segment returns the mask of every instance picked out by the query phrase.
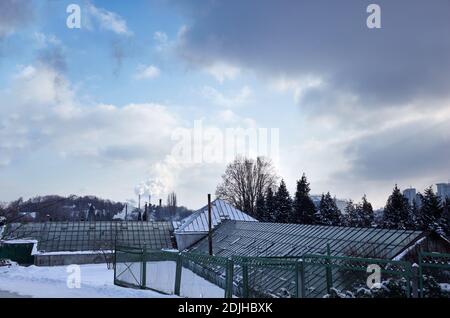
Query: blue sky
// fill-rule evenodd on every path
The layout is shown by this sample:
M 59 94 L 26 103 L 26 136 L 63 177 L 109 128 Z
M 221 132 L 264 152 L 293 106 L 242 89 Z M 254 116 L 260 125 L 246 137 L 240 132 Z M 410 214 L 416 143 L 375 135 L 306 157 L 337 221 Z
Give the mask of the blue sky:
M 395 183 L 404 188 L 411 185 L 420 189 L 450 179 L 450 107 L 449 101 L 450 75 L 449 2 L 444 0 L 428 4 L 423 1 L 396 2 L 380 1 L 383 28 L 376 30 L 367 29 L 366 22 L 368 1 L 347 1 L 337 4 L 324 1 L 174 1 L 170 0 L 102 1 L 23 1 L 3 0 L 0 8 L 0 201 L 45 194 L 92 194 L 115 200 L 134 199 L 137 184 L 149 181 L 159 184 L 153 195 L 165 197 L 168 191 L 177 191 L 179 203 L 195 208 L 203 204 L 207 193 L 213 193 L 227 162 L 179 163 L 171 155 L 174 145 L 173 132 L 179 129 L 190 130 L 199 119 L 206 127 L 224 132 L 227 128 L 279 129 L 279 159 L 276 164 L 280 176 L 285 179 L 291 192 L 295 190 L 295 182 L 304 171 L 310 179 L 313 193 L 330 192 L 338 197 L 359 200 L 365 193 L 375 206 L 382 206 Z M 69 29 L 66 25 L 68 4 L 78 4 L 81 9 L 82 29 Z

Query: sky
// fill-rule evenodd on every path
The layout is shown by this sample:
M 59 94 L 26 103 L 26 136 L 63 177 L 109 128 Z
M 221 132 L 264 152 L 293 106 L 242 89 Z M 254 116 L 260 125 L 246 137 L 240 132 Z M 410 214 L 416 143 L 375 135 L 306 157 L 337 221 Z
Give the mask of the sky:
M 351 0 L 346 1 L 196 0 L 72 1 L 58 0 L 0 0 L 0 202 L 48 194 L 94 195 L 118 201 L 136 198 L 136 193 L 151 194 L 152 204 L 172 190 L 177 193 L 179 203 L 193 209 L 205 204 L 207 193 L 214 193 L 227 164 L 239 151 L 229 140 L 227 132 L 241 130 L 257 139 L 258 147 L 245 147 L 247 156 L 266 155 L 273 160 L 279 176 L 285 179 L 289 192 L 294 193 L 296 180 L 306 173 L 314 194 L 329 192 L 337 198 L 359 200 L 365 193 L 376 208 L 384 205 L 395 184 L 403 189 L 412 186 L 421 191 L 430 185 L 450 180 L 450 0 L 423 1 Z M 367 6 L 373 2 L 379 5 L 381 28 L 369 28 Z M 74 13 L 69 5 L 80 7 L 80 27 L 68 28 L 68 22 Z

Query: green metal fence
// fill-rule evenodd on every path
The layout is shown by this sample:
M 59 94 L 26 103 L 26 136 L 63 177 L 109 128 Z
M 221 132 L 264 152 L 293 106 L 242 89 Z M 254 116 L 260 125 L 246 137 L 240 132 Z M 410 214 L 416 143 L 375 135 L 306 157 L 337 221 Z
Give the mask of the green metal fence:
M 444 291 L 436 291 L 450 287 L 450 254 L 424 253 L 420 254 L 419 264 L 413 266 L 410 262 L 369 258 L 308 254 L 301 257 L 248 257 L 232 256 L 228 258 L 186 252 L 149 250 L 142 248 L 117 247 L 115 252 L 114 273 L 114 283 L 121 286 L 155 290 L 162 293 L 198 298 L 202 297 L 285 298 L 362 297 L 378 298 L 385 297 L 447 297 Z M 370 288 L 370 284 L 376 284 Z
M 423 298 L 446 297 L 450 297 L 450 254 L 440 253 L 431 253 L 423 252 L 419 254 L 419 283 L 420 297 Z
M 242 257 L 234 256 L 232 259 L 235 265 L 234 274 L 234 295 L 244 298 L 295 298 L 301 296 L 301 283 L 300 276 L 302 272 L 301 267 L 302 263 L 296 258 L 258 257 Z
M 117 246 L 115 251 L 114 264 L 114 283 L 120 286 L 154 290 L 166 294 L 173 294 L 185 297 L 193 297 L 197 298 L 208 297 L 224 297 L 228 298 L 232 297 L 233 281 L 233 261 L 225 258 L 211 256 L 203 254 L 180 253 L 171 251 L 149 250 L 145 248 L 137 248 L 121 247 Z
M 384 260 L 380 259 L 332 256 L 326 255 L 304 255 L 302 258 L 303 267 L 302 282 L 303 297 L 310 298 L 317 298 L 332 294 L 335 291 L 345 292 L 350 297 L 368 297 L 391 282 L 395 282 L 395 290 L 386 290 L 386 297 L 403 297 L 408 298 L 412 296 L 413 274 L 412 267 L 409 262 Z M 368 283 L 374 284 L 374 289 L 368 288 Z

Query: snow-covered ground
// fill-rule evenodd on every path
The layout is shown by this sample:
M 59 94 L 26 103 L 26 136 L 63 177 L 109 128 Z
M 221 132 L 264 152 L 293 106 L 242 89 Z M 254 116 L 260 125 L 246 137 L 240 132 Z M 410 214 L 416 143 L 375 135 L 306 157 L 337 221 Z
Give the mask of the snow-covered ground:
M 105 264 L 90 264 L 88 265 L 80 265 L 80 288 L 68 288 L 67 281 L 70 274 L 67 271 L 67 266 L 42 267 L 32 266 L 26 267 L 20 266 L 0 267 L 0 291 L 7 292 L 6 294 L 14 293 L 19 295 L 43 298 L 124 298 L 130 297 L 139 298 L 151 298 L 174 297 L 147 290 L 140 290 L 120 287 L 113 284 L 113 270 L 108 270 Z
M 181 277 L 180 295 L 183 297 L 194 298 L 224 298 L 225 290 L 211 283 L 188 269 L 183 267 Z M 176 266 L 176 262 L 172 261 L 161 261 L 157 262 L 146 262 L 146 286 L 159 291 L 170 294 L 174 293 Z M 136 284 L 140 277 L 141 263 L 118 263 L 117 267 L 118 277 L 121 280 L 132 284 Z
M 45 298 L 125 298 L 150 298 L 173 297 L 177 296 L 163 294 L 153 291 L 121 287 L 113 285 L 114 275 L 113 270 L 108 270 L 106 264 L 94 264 L 80 265 L 80 288 L 69 288 L 73 272 L 73 268 L 65 266 L 41 267 L 33 266 L 25 267 L 16 265 L 0 267 L 0 298 L 15 295 Z M 224 298 L 224 290 L 200 277 L 187 269 L 183 267 L 180 293 L 182 297 L 197 298 Z M 176 266 L 175 262 L 147 262 L 147 286 L 173 295 Z M 139 281 L 141 263 L 128 264 Z M 136 283 L 129 270 L 125 270 L 121 277 L 122 280 Z M 118 273 L 127 267 L 120 268 L 120 264 L 118 264 Z

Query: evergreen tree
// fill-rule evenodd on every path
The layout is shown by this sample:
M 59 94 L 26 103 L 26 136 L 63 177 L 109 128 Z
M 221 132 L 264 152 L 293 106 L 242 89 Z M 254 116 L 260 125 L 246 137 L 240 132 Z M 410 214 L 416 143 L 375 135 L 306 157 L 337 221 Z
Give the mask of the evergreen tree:
M 420 209 L 416 199 L 414 199 L 411 206 L 409 208 L 409 212 L 407 228 L 413 230 L 419 230 L 423 228 L 423 223 L 421 217 Z
M 329 192 L 326 195 L 322 194 L 322 195 L 317 216 L 317 220 L 319 224 L 326 225 L 334 225 L 336 226 L 341 224 L 341 213 L 339 209 L 336 204 L 336 200 L 332 198 Z
M 90 204 L 88 212 L 88 221 L 95 221 L 95 216 L 96 218 L 95 212 L 95 208 L 93 204 Z
M 442 229 L 440 229 L 439 222 L 442 216 L 443 212 L 443 205 L 439 196 L 434 193 L 434 192 L 431 186 L 425 190 L 424 195 L 421 196 L 421 201 L 420 216 L 422 223 L 422 230 L 432 230 L 441 232 Z
M 260 221 L 266 221 L 267 216 L 266 209 L 266 204 L 264 196 L 262 193 L 259 193 L 257 197 L 256 204 L 256 219 Z
M 443 233 L 446 237 L 450 238 L 450 198 L 447 197 L 444 202 L 442 215 L 440 223 L 443 230 Z
M 275 210 L 276 206 L 275 201 L 275 197 L 273 191 L 271 187 L 269 187 L 267 191 L 267 193 L 265 201 L 265 213 L 266 211 L 264 218 L 266 222 L 276 222 L 276 217 Z
M 385 206 L 383 215 L 382 226 L 389 229 L 405 229 L 408 227 L 409 209 L 409 205 L 408 201 L 402 194 L 399 188 L 395 185 L 392 193 L 389 197 Z
M 371 227 L 373 223 L 374 219 L 374 214 L 372 206 L 370 202 L 369 203 L 365 194 L 362 199 L 362 202 L 358 205 L 357 210 L 357 211 L 359 215 L 359 225 L 357 226 L 366 227 Z
M 356 209 L 356 207 L 353 201 L 351 200 L 349 200 L 345 208 L 345 220 L 344 222 L 345 226 L 354 227 L 358 226 L 358 213 Z
M 310 189 L 309 184 L 304 173 L 299 181 L 297 181 L 297 187 L 294 202 L 293 215 L 291 219 L 294 223 L 307 224 L 316 224 L 316 209 L 314 204 L 312 200 L 309 195 Z
M 290 221 L 292 210 L 292 200 L 286 187 L 284 180 L 281 180 L 280 185 L 275 195 L 275 203 L 276 207 L 275 208 L 276 222 L 283 223 L 287 223 Z

